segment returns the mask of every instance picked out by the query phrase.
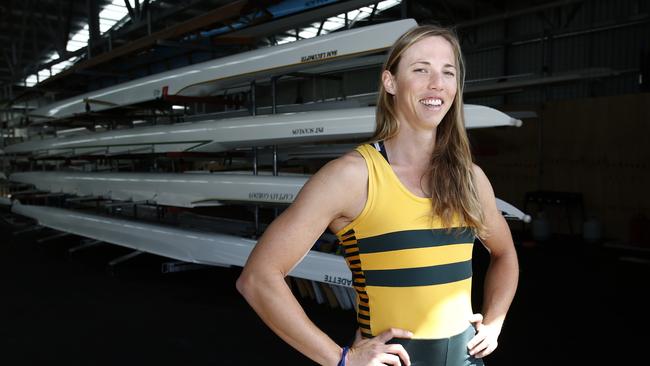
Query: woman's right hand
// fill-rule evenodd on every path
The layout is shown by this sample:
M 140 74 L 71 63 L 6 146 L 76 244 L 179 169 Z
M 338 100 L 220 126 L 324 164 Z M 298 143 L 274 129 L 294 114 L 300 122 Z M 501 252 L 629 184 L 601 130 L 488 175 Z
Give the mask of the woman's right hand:
M 346 366 L 375 366 L 391 365 L 398 366 L 402 365 L 407 366 L 411 365 L 409 356 L 404 348 L 401 344 L 387 344 L 385 343 L 394 338 L 405 338 L 410 339 L 413 335 L 410 331 L 394 328 L 392 328 L 381 333 L 377 336 L 373 338 L 362 339 L 358 330 L 354 343 L 347 355 Z

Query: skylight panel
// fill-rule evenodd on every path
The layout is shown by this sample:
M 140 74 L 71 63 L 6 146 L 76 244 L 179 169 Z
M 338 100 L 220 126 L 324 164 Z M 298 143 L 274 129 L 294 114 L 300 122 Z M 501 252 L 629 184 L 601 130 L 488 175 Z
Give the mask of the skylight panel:
M 50 71 L 47 69 L 45 69 L 38 72 L 38 79 L 39 81 L 42 80 L 49 78 L 51 75 L 50 76 Z
M 328 33 L 337 30 L 346 26 L 346 15 L 347 17 L 347 24 L 348 26 L 371 15 L 373 11 L 373 7 L 366 6 L 359 9 L 352 10 L 346 13 L 342 13 L 338 15 L 329 18 L 323 22 L 316 22 L 301 30 L 298 35 L 300 39 L 307 38 L 311 38 L 319 35 L 318 29 L 321 28 L 320 35 Z M 377 9 L 375 12 L 377 13 L 395 6 L 401 3 L 401 0 L 386 0 L 377 4 Z M 283 44 L 292 42 L 297 40 L 295 36 L 287 36 L 277 38 L 277 44 Z
M 318 22 L 314 23 L 309 26 L 299 30 L 298 37 L 294 36 L 277 37 L 277 44 L 283 44 L 292 42 L 298 39 L 312 38 L 318 35 L 323 35 L 342 28 L 346 26 L 346 14 L 344 13 L 329 18 L 323 22 Z M 128 10 L 124 4 L 124 0 L 113 0 L 112 3 L 103 7 L 99 13 L 99 19 L 100 33 L 103 34 L 107 32 L 128 15 Z M 78 50 L 87 46 L 89 34 L 89 26 L 86 24 L 83 29 L 71 36 L 66 47 L 67 52 L 73 52 Z M 65 61 L 61 62 L 47 70 L 41 70 L 38 74 L 38 82 L 45 80 L 51 75 L 55 75 L 60 72 L 73 65 L 80 57 L 75 57 Z M 374 7 L 366 6 L 361 8 L 347 12 L 347 25 L 350 25 L 357 21 L 367 18 L 372 14 Z M 377 3 L 375 12 L 378 13 L 395 6 L 401 3 L 401 0 L 387 0 Z M 28 76 L 25 80 L 26 86 L 32 86 L 36 84 L 37 80 L 36 74 Z M 59 57 L 56 52 L 52 52 L 44 63 L 51 61 Z M 131 5 L 134 6 L 135 0 L 130 0 Z
M 36 85 L 37 81 L 37 76 L 34 74 L 29 76 L 25 79 L 25 81 L 24 85 L 28 87 L 30 87 Z
M 299 37 L 302 38 L 311 38 L 315 36 L 316 36 L 316 34 L 317 30 L 310 28 L 309 29 L 305 29 L 301 31 L 300 30 Z
M 128 10 L 124 4 L 124 0 L 113 0 L 112 3 L 103 7 L 99 13 L 99 17 L 100 35 L 108 31 L 119 21 L 128 15 Z M 31 86 L 48 78 L 52 75 L 54 75 L 73 65 L 79 58 L 75 57 L 65 61 L 61 62 L 53 66 L 48 70 L 42 70 L 38 72 L 38 80 L 36 74 L 28 76 L 25 80 L 26 86 Z M 87 23 L 83 28 L 70 37 L 66 46 L 67 52 L 73 52 L 78 50 L 87 46 L 89 35 L 89 27 Z M 45 64 L 59 57 L 55 50 L 47 56 Z M 134 6 L 134 1 L 132 0 L 129 2 Z
M 349 12 L 348 13 L 348 19 L 351 20 L 356 20 L 357 16 L 362 13 L 358 10 L 353 10 Z

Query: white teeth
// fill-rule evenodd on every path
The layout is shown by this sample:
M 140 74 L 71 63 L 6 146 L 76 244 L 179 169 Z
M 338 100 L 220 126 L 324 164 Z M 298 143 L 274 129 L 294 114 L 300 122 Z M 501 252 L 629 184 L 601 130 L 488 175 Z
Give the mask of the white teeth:
M 420 102 L 428 106 L 441 106 L 442 104 L 442 100 L 440 99 L 424 99 L 420 101 Z

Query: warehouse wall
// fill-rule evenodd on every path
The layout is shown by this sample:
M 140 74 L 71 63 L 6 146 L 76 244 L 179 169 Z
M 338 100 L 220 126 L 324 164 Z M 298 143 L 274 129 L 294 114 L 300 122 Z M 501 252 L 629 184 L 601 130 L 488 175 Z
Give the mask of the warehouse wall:
M 526 120 L 522 128 L 497 129 L 477 131 L 471 133 L 478 161 L 491 179 L 498 196 L 511 201 L 521 207 L 526 207 L 525 193 L 535 191 L 574 192 L 581 193 L 584 201 L 585 220 L 594 217 L 600 221 L 605 238 L 622 243 L 646 245 L 650 246 L 648 235 L 644 234 L 650 213 L 650 196 L 646 193 L 650 185 L 650 146 L 648 138 L 650 134 L 650 93 L 605 97 L 587 98 L 545 103 L 539 111 L 541 118 Z M 557 207 L 547 207 L 551 228 L 555 233 L 568 234 L 568 220 L 565 206 Z M 576 207 L 568 207 L 575 227 L 579 233 L 582 220 Z M 538 205 L 528 203 L 530 210 L 536 210 Z
M 471 102 L 493 105 L 542 103 L 553 100 L 634 93 L 640 89 L 639 71 L 648 66 L 644 56 L 650 48 L 649 2 L 636 0 L 596 0 L 579 2 L 539 12 L 501 19 L 470 27 L 460 27 L 459 32 L 466 61 L 468 85 L 483 80 L 517 80 L 569 75 L 575 76 L 573 81 L 561 84 L 544 84 L 540 81 L 539 87 L 493 96 L 472 96 Z

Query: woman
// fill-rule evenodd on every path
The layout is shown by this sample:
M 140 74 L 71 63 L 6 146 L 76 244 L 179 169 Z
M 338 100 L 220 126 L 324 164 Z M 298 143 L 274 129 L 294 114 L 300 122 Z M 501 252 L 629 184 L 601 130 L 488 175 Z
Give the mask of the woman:
M 419 26 L 409 31 L 396 41 L 383 68 L 377 110 L 377 127 L 373 141 L 327 164 L 308 181 L 292 205 L 269 226 L 253 251 L 237 283 L 238 289 L 269 327 L 289 344 L 321 365 L 482 365 L 481 358 L 493 352 L 518 282 L 518 262 L 508 226 L 498 210 L 490 183 L 480 168 L 473 164 L 464 127 L 462 94 L 464 71 L 459 42 L 450 30 L 433 26 Z M 352 273 L 358 301 L 358 338 L 351 347 L 340 347 L 310 321 L 283 279 L 303 257 L 327 227 L 339 237 Z M 483 314 L 473 314 L 471 307 L 471 254 L 475 234 L 490 252 L 490 263 L 485 281 Z

